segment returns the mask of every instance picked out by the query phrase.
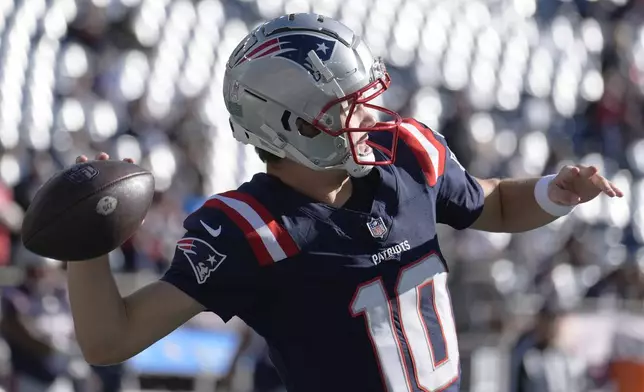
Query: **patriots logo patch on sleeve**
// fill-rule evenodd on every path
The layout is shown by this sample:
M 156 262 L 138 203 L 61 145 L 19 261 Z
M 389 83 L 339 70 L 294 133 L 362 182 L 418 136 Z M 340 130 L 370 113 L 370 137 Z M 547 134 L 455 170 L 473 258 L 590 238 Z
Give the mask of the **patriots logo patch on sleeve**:
M 201 284 L 205 283 L 210 276 L 221 264 L 225 260 L 227 256 L 220 253 L 212 246 L 204 240 L 198 238 L 186 237 L 177 242 L 177 248 L 181 251 L 188 260 L 195 274 L 198 283 Z

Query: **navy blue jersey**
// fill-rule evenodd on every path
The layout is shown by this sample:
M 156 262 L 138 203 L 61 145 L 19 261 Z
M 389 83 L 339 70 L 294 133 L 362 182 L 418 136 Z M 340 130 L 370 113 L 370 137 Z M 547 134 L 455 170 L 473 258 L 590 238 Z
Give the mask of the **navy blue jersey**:
M 446 285 L 447 271 L 436 236 L 437 222 L 460 229 L 468 227 L 477 219 L 484 205 L 481 187 L 459 164 L 441 136 L 412 120 L 405 120 L 401 128 L 395 164 L 376 167 L 366 178 L 354 179 L 354 195 L 344 208 L 337 208 L 309 199 L 268 174 L 259 174 L 237 190 L 214 196 L 185 221 L 186 235 L 179 243 L 173 264 L 163 279 L 178 287 L 225 320 L 237 315 L 264 337 L 270 346 L 272 359 L 289 391 L 359 391 L 388 392 L 458 390 L 460 374 L 458 347 L 450 300 Z

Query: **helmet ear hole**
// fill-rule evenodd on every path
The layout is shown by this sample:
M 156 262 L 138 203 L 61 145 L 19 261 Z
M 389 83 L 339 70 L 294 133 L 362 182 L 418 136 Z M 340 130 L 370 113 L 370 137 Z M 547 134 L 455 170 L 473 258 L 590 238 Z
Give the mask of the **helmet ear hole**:
M 322 132 L 311 124 L 300 118 L 297 118 L 296 121 L 297 129 L 300 135 L 301 135 L 308 138 L 313 138 L 317 136 Z

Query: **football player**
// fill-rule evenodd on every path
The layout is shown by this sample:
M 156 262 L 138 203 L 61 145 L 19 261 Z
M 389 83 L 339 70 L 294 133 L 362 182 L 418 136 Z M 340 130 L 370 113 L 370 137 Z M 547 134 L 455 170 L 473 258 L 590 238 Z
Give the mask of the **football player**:
M 558 174 L 532 179 L 475 179 L 461 166 L 442 136 L 418 122 L 379 106 L 373 100 L 389 87 L 391 80 L 381 60 L 373 57 L 363 40 L 340 22 L 317 14 L 289 14 L 267 22 L 252 31 L 233 52 L 226 66 L 223 92 L 234 138 L 257 147 L 268 168 L 235 190 L 213 196 L 185 221 L 186 235 L 178 241 L 174 261 L 162 279 L 124 298 L 118 293 L 106 258 L 69 264 L 69 286 L 78 339 L 87 360 L 93 364 L 112 364 L 127 360 L 202 311 L 214 312 L 226 321 L 237 315 L 266 339 L 271 351 L 271 358 L 289 391 L 457 391 L 460 377 L 458 342 L 446 283 L 448 268 L 437 240 L 437 224 L 495 232 L 521 232 L 543 226 L 602 193 L 610 197 L 622 197 L 622 192 L 598 173 L 594 166 L 565 166 Z M 382 114 L 388 121 L 378 123 L 377 116 Z

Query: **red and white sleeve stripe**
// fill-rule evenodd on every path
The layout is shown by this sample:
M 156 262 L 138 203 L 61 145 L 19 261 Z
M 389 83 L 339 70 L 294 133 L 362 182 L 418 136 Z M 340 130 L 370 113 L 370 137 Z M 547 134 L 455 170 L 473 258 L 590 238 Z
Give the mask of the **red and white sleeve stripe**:
M 298 247 L 286 229 L 277 222 L 263 205 L 250 195 L 236 191 L 231 191 L 211 197 L 204 206 L 222 210 L 244 233 L 260 265 L 266 266 L 287 258 L 295 256 L 299 251 Z
M 403 129 L 399 134 L 408 147 L 409 146 L 420 165 L 427 180 L 428 186 L 434 186 L 444 171 L 446 152 L 446 148 L 436 137 L 433 131 L 412 120 L 413 121 L 401 123 Z

